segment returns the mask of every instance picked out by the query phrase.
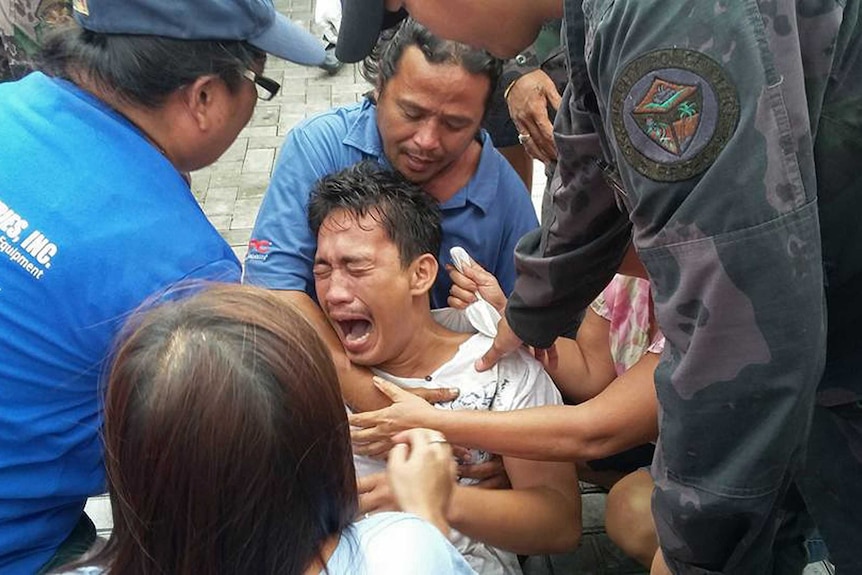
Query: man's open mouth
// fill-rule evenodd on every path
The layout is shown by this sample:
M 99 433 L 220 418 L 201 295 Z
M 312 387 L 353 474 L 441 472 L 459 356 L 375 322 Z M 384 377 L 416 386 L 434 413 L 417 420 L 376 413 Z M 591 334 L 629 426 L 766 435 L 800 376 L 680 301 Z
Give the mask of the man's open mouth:
M 348 351 L 352 351 L 355 348 L 362 345 L 367 339 L 372 330 L 373 326 L 369 320 L 356 318 L 357 319 L 350 319 L 336 320 L 336 323 L 342 335 L 343 342 Z

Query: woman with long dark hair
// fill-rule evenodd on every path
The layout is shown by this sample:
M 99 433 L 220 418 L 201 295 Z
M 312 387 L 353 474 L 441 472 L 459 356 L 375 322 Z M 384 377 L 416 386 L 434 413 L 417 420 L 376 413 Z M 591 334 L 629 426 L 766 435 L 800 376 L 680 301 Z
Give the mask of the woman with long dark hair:
M 104 441 L 114 525 L 110 539 L 101 551 L 76 566 L 79 573 L 144 574 L 282 573 L 286 574 L 473 573 L 436 528 L 415 516 L 402 513 L 379 513 L 356 522 L 357 496 L 348 425 L 333 364 L 321 341 L 301 315 L 264 290 L 233 285 L 216 285 L 185 299 L 166 303 L 131 320 L 120 341 L 109 375 L 105 406 Z M 414 429 L 392 456 L 392 484 L 404 507 L 445 529 L 445 508 L 455 478 L 450 448 L 438 432 Z

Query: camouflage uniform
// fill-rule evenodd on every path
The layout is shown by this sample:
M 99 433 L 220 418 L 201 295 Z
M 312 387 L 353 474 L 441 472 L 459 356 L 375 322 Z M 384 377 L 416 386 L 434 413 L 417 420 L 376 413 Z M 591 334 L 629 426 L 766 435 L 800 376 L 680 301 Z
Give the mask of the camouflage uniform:
M 0 0 L 0 81 L 18 79 L 33 69 L 33 58 L 46 34 L 54 27 L 65 24 L 72 19 L 68 0 Z
M 665 557 L 673 573 L 755 573 L 798 572 L 802 558 L 791 555 L 793 508 L 800 487 L 840 573 L 862 573 L 859 545 L 862 541 L 862 378 L 853 371 L 862 356 L 862 225 L 862 171 L 855 166 L 862 158 L 862 0 L 811 0 L 566 0 L 566 20 L 573 75 L 555 124 L 562 186 L 549 197 L 542 229 L 523 238 L 516 254 L 519 276 L 506 314 L 515 332 L 531 345 L 548 346 L 611 279 L 631 235 L 651 278 L 656 315 L 668 342 L 655 376 L 660 406 L 661 435 L 655 458 L 653 512 Z

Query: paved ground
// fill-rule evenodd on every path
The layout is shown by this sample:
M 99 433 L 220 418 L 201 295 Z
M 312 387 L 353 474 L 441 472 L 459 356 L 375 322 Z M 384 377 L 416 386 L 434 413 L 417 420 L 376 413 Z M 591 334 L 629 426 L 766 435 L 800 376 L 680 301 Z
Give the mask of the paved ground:
M 302 67 L 270 57 L 264 73 L 282 84 L 281 92 L 271 102 L 260 102 L 249 124 L 241 133 L 234 145 L 212 166 L 192 174 L 192 188 L 208 217 L 242 259 L 258 209 L 283 137 L 295 124 L 312 114 L 340 105 L 358 101 L 369 88 L 353 65 L 346 66 L 332 77 L 319 69 Z M 312 0 L 275 0 L 276 6 L 296 21 L 306 25 L 312 18 Z

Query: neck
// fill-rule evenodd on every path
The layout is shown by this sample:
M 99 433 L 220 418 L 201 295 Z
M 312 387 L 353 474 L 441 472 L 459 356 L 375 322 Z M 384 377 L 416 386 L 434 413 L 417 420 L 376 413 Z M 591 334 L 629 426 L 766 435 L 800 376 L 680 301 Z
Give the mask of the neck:
M 438 174 L 421 187 L 439 203 L 443 203 L 452 197 L 472 179 L 478 168 L 483 144 L 474 139 L 470 143 L 464 153 Z
M 94 95 L 112 108 L 138 129 L 147 141 L 171 162 L 174 166 L 178 166 L 169 153 L 169 143 L 168 132 L 165 127 L 168 122 L 161 113 L 156 114 L 144 106 L 132 104 L 118 97 L 114 91 L 104 89 L 97 83 L 92 81 L 83 74 L 73 73 L 72 77 L 76 85 Z
M 162 128 L 163 121 L 155 115 L 138 107 L 119 104 L 113 106 L 116 111 L 122 115 L 139 130 L 148 142 L 152 145 L 176 167 L 176 163 L 168 152 L 168 147 L 169 140 L 167 136 L 167 131 Z
M 332 555 L 338 544 L 341 536 L 337 534 L 331 536 L 324 541 L 320 548 L 319 558 L 315 558 L 309 566 L 304 570 L 303 575 L 317 575 L 323 571 L 326 564 Z
M 462 334 L 443 327 L 435 321 L 428 310 L 424 308 L 423 313 L 410 322 L 410 336 L 396 356 L 376 366 L 379 369 L 396 377 L 413 378 L 420 378 L 428 376 L 453 357 L 461 343 L 469 338 L 469 334 Z

